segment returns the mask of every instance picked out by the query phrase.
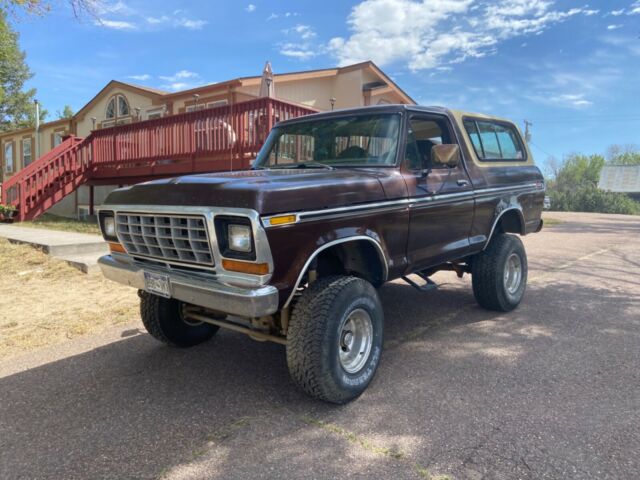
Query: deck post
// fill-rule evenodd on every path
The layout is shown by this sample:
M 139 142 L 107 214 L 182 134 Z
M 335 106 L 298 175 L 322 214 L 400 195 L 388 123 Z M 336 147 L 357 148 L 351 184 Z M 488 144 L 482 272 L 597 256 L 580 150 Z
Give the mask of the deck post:
M 92 216 L 94 215 L 94 185 L 90 185 L 89 188 L 89 215 Z

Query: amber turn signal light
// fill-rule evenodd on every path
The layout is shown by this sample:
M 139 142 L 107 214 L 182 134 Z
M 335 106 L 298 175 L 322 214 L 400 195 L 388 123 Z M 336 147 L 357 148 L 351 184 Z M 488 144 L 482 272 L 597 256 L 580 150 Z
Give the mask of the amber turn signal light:
M 269 267 L 267 263 L 254 263 L 235 260 L 223 259 L 222 261 L 222 265 L 225 270 L 230 271 L 252 274 L 257 275 L 264 275 L 269 273 Z
M 272 226 L 283 225 L 295 223 L 297 218 L 296 215 L 282 215 L 284 216 L 279 216 L 271 217 L 269 220 L 269 225 Z
M 109 248 L 112 253 L 119 253 L 126 254 L 126 251 L 122 245 L 118 243 L 112 242 L 108 242 Z

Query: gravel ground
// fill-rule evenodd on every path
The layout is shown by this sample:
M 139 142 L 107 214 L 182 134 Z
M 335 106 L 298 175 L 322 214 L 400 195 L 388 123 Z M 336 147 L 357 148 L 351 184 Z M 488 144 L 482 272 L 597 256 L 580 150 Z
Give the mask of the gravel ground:
M 172 479 L 231 478 L 403 478 L 506 479 L 571 478 L 628 479 L 640 477 L 640 274 L 640 217 L 550 213 L 562 222 L 525 239 L 530 265 L 530 283 L 523 303 L 516 311 L 502 315 L 481 310 L 474 302 L 469 279 L 439 273 L 440 290 L 425 295 L 401 283 L 390 283 L 380 290 L 386 314 L 386 348 L 375 380 L 360 400 L 340 408 L 313 401 L 296 390 L 288 379 L 283 346 L 254 342 L 238 333 L 222 332 L 208 344 L 187 350 L 173 350 L 155 342 L 133 323 L 0 362 L 0 478 L 161 478 Z

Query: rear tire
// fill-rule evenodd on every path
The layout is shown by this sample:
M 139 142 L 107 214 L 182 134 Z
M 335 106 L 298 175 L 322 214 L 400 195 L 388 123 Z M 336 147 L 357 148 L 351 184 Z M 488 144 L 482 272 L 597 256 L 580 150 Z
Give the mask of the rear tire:
M 514 309 L 521 303 L 526 287 L 528 270 L 526 253 L 520 238 L 512 235 L 502 234 L 497 234 L 490 242 L 485 250 L 475 255 L 472 260 L 472 282 L 474 295 L 478 303 L 484 308 L 489 310 L 506 312 Z
M 328 276 L 313 282 L 303 293 L 293 310 L 287 337 L 287 362 L 291 376 L 297 385 L 311 396 L 331 403 L 344 404 L 360 396 L 371 381 L 379 364 L 382 348 L 384 314 L 376 291 L 370 283 L 360 278 L 348 276 Z
M 141 319 L 148 333 L 158 340 L 168 345 L 184 348 L 194 346 L 210 339 L 217 331 L 219 327 L 205 323 L 187 323 L 182 317 L 182 302 L 174 299 L 168 299 L 142 291 L 138 293 L 141 299 L 140 306 Z

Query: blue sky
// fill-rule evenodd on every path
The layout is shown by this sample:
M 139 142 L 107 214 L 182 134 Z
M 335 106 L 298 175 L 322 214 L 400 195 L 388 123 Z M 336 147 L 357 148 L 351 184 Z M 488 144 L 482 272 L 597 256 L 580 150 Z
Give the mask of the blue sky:
M 571 152 L 603 153 L 610 144 L 640 144 L 640 0 L 457 0 L 276 1 L 272 0 L 228 1 L 127 0 L 104 1 L 97 13 L 99 20 L 89 17 L 76 20 L 61 0 L 49 15 L 14 19 L 27 60 L 35 75 L 30 84 L 38 89 L 38 97 L 53 117 L 67 103 L 77 111 L 112 78 L 172 90 L 260 73 L 265 61 L 270 60 L 276 73 L 341 65 L 372 59 L 420 104 L 441 105 L 509 117 L 521 125 L 525 118 L 533 122 L 533 154 L 541 165 L 550 154 L 560 158 Z

